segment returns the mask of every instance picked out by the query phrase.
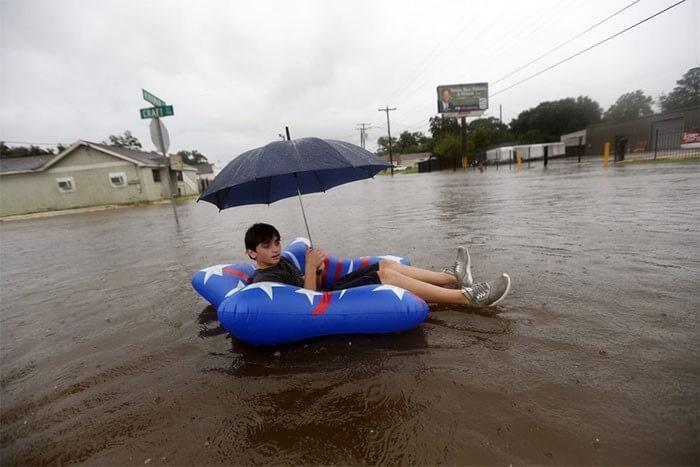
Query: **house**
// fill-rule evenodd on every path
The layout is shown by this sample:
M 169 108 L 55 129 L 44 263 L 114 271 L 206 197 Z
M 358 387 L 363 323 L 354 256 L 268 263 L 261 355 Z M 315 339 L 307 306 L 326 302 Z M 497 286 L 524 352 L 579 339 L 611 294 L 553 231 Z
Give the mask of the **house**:
M 0 159 L 0 216 L 101 205 L 126 204 L 159 200 L 169 197 L 168 185 L 175 195 L 185 196 L 199 194 L 197 168 L 184 164 L 181 170 L 170 170 L 163 156 L 157 153 L 121 148 L 81 140 L 56 155 Z
M 199 164 L 190 164 L 197 169 L 197 173 L 200 193 L 201 191 L 202 193 L 215 177 L 213 169 L 213 164 L 207 163 L 203 163 Z

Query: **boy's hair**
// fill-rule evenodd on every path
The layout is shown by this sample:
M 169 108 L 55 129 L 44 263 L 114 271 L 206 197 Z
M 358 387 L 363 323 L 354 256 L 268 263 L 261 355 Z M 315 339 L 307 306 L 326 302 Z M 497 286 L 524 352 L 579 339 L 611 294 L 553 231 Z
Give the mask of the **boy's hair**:
M 245 235 L 245 246 L 247 250 L 255 250 L 258 244 L 272 241 L 276 239 L 282 239 L 277 229 L 271 225 L 263 223 L 256 223 L 249 227 Z

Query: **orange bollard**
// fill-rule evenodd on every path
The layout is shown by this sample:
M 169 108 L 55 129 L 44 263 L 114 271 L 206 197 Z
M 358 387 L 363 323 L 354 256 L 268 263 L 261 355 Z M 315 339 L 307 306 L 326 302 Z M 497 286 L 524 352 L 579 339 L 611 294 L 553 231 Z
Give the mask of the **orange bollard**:
M 609 158 L 610 152 L 610 142 L 606 142 L 604 148 L 604 152 L 603 165 L 604 167 L 608 167 Z

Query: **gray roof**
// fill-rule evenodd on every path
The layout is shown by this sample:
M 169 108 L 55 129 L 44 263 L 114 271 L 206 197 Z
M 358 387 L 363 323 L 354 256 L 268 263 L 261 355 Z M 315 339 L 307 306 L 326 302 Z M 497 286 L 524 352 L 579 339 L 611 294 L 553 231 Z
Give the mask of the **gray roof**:
M 200 174 L 210 174 L 214 173 L 212 168 L 213 164 L 208 163 L 204 163 L 202 164 L 189 164 L 197 169 L 197 173 Z
M 124 156 L 125 157 L 150 165 L 163 165 L 165 161 L 162 155 L 155 152 L 149 152 L 105 145 L 96 143 L 88 142 L 89 144 Z
M 61 154 L 8 158 L 0 159 L 0 173 L 21 172 L 35 171 L 41 168 L 50 161 L 66 154 L 64 150 Z M 77 145 L 71 146 L 72 149 L 88 144 L 100 149 L 114 153 L 140 163 L 152 166 L 165 166 L 165 160 L 163 156 L 155 152 L 146 152 L 138 150 L 116 147 L 85 141 L 79 141 Z M 195 170 L 195 168 L 190 168 L 190 170 Z
M 57 155 L 39 155 L 37 156 L 7 158 L 0 159 L 0 173 L 35 170 L 41 167 Z

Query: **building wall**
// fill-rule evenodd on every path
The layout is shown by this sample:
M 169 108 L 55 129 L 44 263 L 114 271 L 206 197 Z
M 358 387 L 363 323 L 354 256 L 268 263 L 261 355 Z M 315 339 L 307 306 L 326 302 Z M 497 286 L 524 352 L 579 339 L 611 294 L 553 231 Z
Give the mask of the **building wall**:
M 657 129 L 659 129 L 659 139 L 666 144 L 670 141 L 677 141 L 676 146 L 680 146 L 680 134 L 684 131 L 689 131 L 700 126 L 700 109 L 688 109 L 690 110 L 668 112 L 626 121 L 596 124 L 588 127 L 586 138 L 587 142 L 586 149 L 586 154 L 597 155 L 603 154 L 605 142 L 610 142 L 612 153 L 616 150 L 615 140 L 622 138 L 627 140 L 626 152 L 645 151 L 653 150 Z
M 162 197 L 162 191 L 152 179 L 151 169 L 139 168 L 134 164 L 86 147 L 80 147 L 46 170 L 41 172 L 14 174 L 0 176 L 0 216 L 110 204 L 121 204 L 158 199 Z M 57 179 L 72 176 L 75 190 L 70 193 L 64 193 L 58 189 Z M 110 184 L 109 178 L 110 173 L 125 173 L 127 184 L 123 187 L 115 187 Z

